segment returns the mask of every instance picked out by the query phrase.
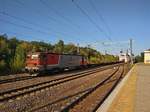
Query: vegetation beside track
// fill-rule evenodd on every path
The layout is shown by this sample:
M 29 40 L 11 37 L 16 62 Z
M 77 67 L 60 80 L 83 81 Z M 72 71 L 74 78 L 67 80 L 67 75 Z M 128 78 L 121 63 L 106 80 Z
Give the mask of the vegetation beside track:
M 6 35 L 0 35 L 0 72 L 5 74 L 10 73 L 19 73 L 24 68 L 25 64 L 25 59 L 26 55 L 28 52 L 43 51 L 43 52 L 46 51 L 58 53 L 62 53 L 77 54 L 78 48 L 75 44 L 71 43 L 67 44 L 64 43 L 64 41 L 60 40 L 55 44 L 48 43 L 40 41 L 34 41 L 28 42 L 30 41 L 19 40 L 14 37 L 9 37 Z M 85 56 L 88 57 L 90 63 L 95 64 L 105 63 L 117 61 L 118 59 L 119 58 L 109 54 L 105 54 L 105 55 L 98 51 L 92 48 L 86 47 L 80 47 L 80 54 Z

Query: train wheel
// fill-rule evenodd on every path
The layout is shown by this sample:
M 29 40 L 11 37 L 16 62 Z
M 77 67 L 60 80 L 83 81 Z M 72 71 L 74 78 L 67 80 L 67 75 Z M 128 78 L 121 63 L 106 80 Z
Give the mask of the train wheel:
M 29 72 L 30 76 L 37 76 L 39 74 L 32 71 L 31 71 Z
M 38 76 L 38 73 L 34 73 L 30 76 Z

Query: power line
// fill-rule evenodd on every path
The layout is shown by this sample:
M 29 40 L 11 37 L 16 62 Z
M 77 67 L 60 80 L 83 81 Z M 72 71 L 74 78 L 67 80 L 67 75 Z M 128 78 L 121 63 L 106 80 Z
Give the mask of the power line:
M 103 17 L 97 9 L 93 2 L 91 1 L 93 0 L 88 0 L 92 7 L 95 11 L 98 16 L 104 24 L 106 27 L 108 31 L 109 35 L 111 35 L 111 31 L 108 24 L 107 23 Z
M 11 22 L 0 18 L 0 22 L 6 23 L 6 24 L 10 24 L 10 25 L 16 26 L 16 27 L 19 27 L 19 28 L 24 28 L 24 29 L 31 30 L 31 31 L 34 31 L 38 33 L 41 33 L 41 34 L 52 35 L 51 33 L 48 32 L 45 32 L 40 30 L 37 30 L 31 27 L 29 27 L 25 25 L 16 24 L 17 23 Z M 67 39 L 68 40 L 71 41 L 71 38 Z M 57 34 L 54 34 L 55 36 L 58 36 Z M 60 37 L 60 36 L 59 36 Z M 79 40 L 80 40 L 80 39 Z
M 15 35 L 17 38 L 21 36 L 18 36 L 18 35 L 21 35 L 27 37 L 31 39 L 31 38 L 35 38 L 35 39 L 41 40 L 40 38 L 37 38 L 37 37 L 32 37 L 32 36 L 25 36 L 25 34 L 21 33 L 20 32 L 18 33 L 18 32 L 16 33 L 17 32 L 7 31 L 8 35 L 11 34 Z M 5 33 L 4 34 L 5 34 Z M 18 37 L 17 36 L 18 36 Z
M 78 29 L 81 27 L 77 24 L 76 24 L 73 22 L 68 18 L 55 9 L 54 8 L 49 6 L 44 0 L 39 0 L 41 4 L 42 4 L 48 9 L 51 11 L 52 11 L 59 16 L 68 23 L 72 26 L 74 26 L 74 28 L 76 27 Z M 81 34 L 78 30 L 75 29 L 76 31 L 76 33 Z M 80 38 L 77 39 L 82 40 Z
M 25 6 L 24 5 L 24 4 L 18 0 L 13 0 L 13 2 L 17 3 L 17 4 Z
M 2 22 L 16 26 L 22 28 L 34 31 L 39 33 L 51 35 L 50 33 L 39 30 L 37 30 L 27 26 L 14 23 L 3 19 L 0 19 L 1 21 Z
M 18 5 L 20 5 L 20 6 L 27 6 L 22 2 L 20 0 L 13 0 L 14 2 L 17 3 Z M 58 20 L 56 20 L 55 18 L 53 18 L 51 16 L 47 15 L 49 19 L 55 22 L 58 23 Z M 33 11 L 39 15 L 41 13 L 35 9 L 32 9 L 32 11 Z M 67 33 L 63 33 L 63 34 L 69 35 Z M 59 22 L 59 24 L 62 24 L 62 22 Z M 77 38 L 77 39 L 82 40 L 80 38 Z M 60 32 L 58 32 L 59 34 Z M 63 26 L 65 26 L 63 25 Z M 56 31 L 55 31 L 56 32 Z M 61 33 L 62 34 L 62 33 Z M 75 37 L 76 38 L 76 37 Z
M 0 14 L 13 18 L 17 20 L 22 21 L 29 24 L 35 25 L 38 26 L 36 25 L 40 26 L 38 24 L 34 23 L 31 22 L 19 17 L 15 16 L 3 11 L 0 11 Z M 41 25 L 40 27 L 42 27 Z
M 58 19 L 51 17 L 53 16 L 47 15 L 48 19 L 49 19 L 54 22 L 57 23 L 61 24 L 63 23 L 57 20 Z M 13 0 L 14 2 L 21 6 L 27 6 L 22 2 L 20 2 L 20 0 Z M 32 9 L 32 11 L 33 11 L 39 15 L 40 13 L 41 15 L 40 11 L 36 10 L 37 9 Z
M 40 0 L 41 4 L 42 4 L 49 9 L 62 18 L 68 23 L 70 23 L 72 25 L 76 26 L 76 28 L 81 28 L 76 24 L 74 23 L 69 19 L 63 15 L 58 11 L 53 8 L 54 7 L 49 7 L 45 1 L 44 0 Z
M 2 13 L 0 10 L 0 14 L 2 14 L 9 17 L 13 18 L 17 20 L 22 21 L 26 23 L 31 24 L 35 26 L 40 26 L 38 27 L 43 28 L 47 30 L 47 28 L 40 25 L 36 23 L 34 23 L 30 21 L 28 21 L 22 18 L 12 15 L 11 15 L 8 13 L 3 11 Z M 64 35 L 68 35 L 68 34 L 56 31 L 54 32 Z M 49 29 L 49 28 L 48 27 L 48 29 Z M 50 29 L 51 29 L 51 28 L 50 27 Z
M 83 9 L 79 6 L 77 2 L 74 1 L 76 0 L 72 0 L 72 1 L 77 8 L 85 15 L 92 24 L 96 27 L 98 31 L 103 32 L 108 39 L 111 40 L 111 38 L 103 31 L 104 30 L 100 28 L 92 19 Z
M 74 26 L 74 28 L 76 27 L 78 29 L 81 27 L 77 24 L 76 24 L 73 22 L 68 18 L 55 9 L 54 8 L 49 6 L 44 0 L 39 0 L 41 3 L 42 4 L 48 9 L 51 11 L 52 11 L 59 16 L 68 23 L 73 26 Z M 78 30 L 74 29 L 77 31 L 76 33 L 81 34 Z M 77 39 L 82 40 L 80 38 Z

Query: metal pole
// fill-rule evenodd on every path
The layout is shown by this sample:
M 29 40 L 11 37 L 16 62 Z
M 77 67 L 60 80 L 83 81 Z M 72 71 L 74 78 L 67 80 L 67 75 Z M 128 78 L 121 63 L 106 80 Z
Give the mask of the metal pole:
M 90 45 L 88 45 L 88 60 L 90 64 Z
M 77 54 L 80 54 L 80 50 L 79 43 L 77 45 Z
M 133 48 L 132 43 L 132 39 L 130 39 L 130 50 L 131 60 L 131 64 L 133 64 L 133 55 L 132 50 Z
M 107 50 L 105 50 L 105 56 L 107 54 Z

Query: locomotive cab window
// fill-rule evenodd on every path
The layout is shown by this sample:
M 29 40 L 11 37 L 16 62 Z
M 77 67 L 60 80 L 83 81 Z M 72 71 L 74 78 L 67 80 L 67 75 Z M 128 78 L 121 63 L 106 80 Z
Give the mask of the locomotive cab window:
M 27 55 L 27 57 L 25 58 L 30 59 L 31 55 Z
M 31 59 L 35 59 L 34 60 L 39 58 L 39 55 L 33 55 L 32 54 Z

